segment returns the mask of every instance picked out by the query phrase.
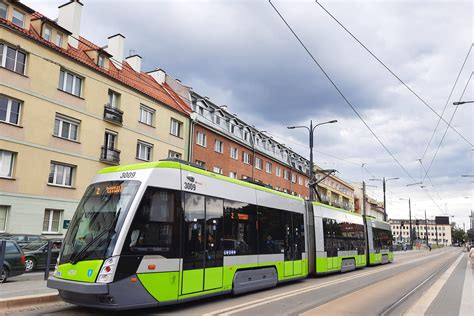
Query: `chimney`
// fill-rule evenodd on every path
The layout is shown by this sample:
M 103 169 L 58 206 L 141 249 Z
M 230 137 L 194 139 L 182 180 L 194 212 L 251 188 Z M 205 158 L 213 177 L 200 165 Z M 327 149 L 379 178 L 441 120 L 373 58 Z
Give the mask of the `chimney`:
M 72 0 L 58 7 L 59 10 L 58 23 L 60 26 L 68 30 L 72 33 L 68 38 L 68 44 L 77 49 L 80 41 L 78 41 L 80 33 L 81 15 L 83 4 L 77 0 Z
M 166 79 L 166 72 L 163 70 L 158 68 L 152 71 L 146 73 L 153 77 L 154 80 L 161 85 L 165 83 Z
M 125 37 L 121 34 L 119 33 L 112 36 L 108 37 L 108 41 L 107 52 L 112 55 L 112 62 L 118 69 L 122 69 L 122 63 L 124 55 L 124 43 Z
M 141 72 L 141 65 L 142 57 L 138 55 L 134 55 L 127 57 L 125 60 L 131 67 L 134 70 L 139 73 Z

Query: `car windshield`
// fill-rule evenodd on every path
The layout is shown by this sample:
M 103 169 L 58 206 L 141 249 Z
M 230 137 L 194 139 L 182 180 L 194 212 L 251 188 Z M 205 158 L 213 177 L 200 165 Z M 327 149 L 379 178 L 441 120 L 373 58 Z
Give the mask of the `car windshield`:
M 30 243 L 29 243 L 22 247 L 23 250 L 32 251 L 37 250 L 44 246 L 47 242 L 43 241 L 35 241 Z
M 69 228 L 64 240 L 60 260 L 61 263 L 68 262 L 80 259 L 84 260 L 101 259 L 112 253 L 116 238 L 116 232 L 119 232 L 131 203 L 133 200 L 140 185 L 140 181 L 110 181 L 92 184 L 88 187 L 73 217 Z

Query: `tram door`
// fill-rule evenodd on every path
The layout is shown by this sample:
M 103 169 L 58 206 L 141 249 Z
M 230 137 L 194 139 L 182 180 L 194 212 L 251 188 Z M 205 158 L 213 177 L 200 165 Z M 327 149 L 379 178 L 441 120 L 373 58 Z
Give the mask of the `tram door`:
M 222 287 L 223 262 L 223 252 L 220 241 L 222 237 L 223 200 L 211 198 L 200 195 L 185 193 L 183 233 L 183 257 L 182 276 L 181 293 L 182 295 L 220 288 Z
M 285 269 L 285 277 L 297 276 L 302 274 L 302 253 L 304 250 L 304 236 L 303 225 L 300 224 L 303 222 L 303 214 L 295 214 L 288 212 L 284 212 L 285 245 L 284 261 Z

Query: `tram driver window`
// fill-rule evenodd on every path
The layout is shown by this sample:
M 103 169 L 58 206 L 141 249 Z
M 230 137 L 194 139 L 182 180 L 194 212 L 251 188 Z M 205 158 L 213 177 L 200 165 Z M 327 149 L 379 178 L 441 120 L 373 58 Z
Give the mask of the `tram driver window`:
M 174 191 L 166 190 L 150 187 L 146 191 L 138 208 L 124 246 L 124 253 L 159 254 L 169 258 L 178 257 L 179 229 L 176 206 L 180 204 L 176 200 L 176 194 Z

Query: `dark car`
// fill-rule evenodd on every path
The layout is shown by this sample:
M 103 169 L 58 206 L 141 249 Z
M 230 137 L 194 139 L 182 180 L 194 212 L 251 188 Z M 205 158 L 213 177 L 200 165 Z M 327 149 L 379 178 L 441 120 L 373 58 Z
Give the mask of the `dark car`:
M 26 245 L 22 248 L 24 252 L 25 256 L 25 268 L 27 272 L 31 271 L 38 268 L 45 268 L 46 266 L 48 246 L 48 240 L 41 240 L 30 243 Z M 62 242 L 61 240 L 52 240 L 51 252 L 51 256 L 50 267 L 54 267 L 55 264 L 58 257 Z
M 14 240 L 21 247 L 22 247 L 32 242 L 37 241 L 47 241 L 47 238 L 41 235 L 25 234 L 7 234 L 9 235 L 2 236 L 2 238 L 10 240 Z
M 5 255 L 2 270 L 0 276 L 0 283 L 4 283 L 10 277 L 21 275 L 25 272 L 25 257 L 21 249 L 16 242 L 11 240 L 7 240 L 6 243 Z M 2 245 L 0 242 L 0 251 L 2 251 Z

